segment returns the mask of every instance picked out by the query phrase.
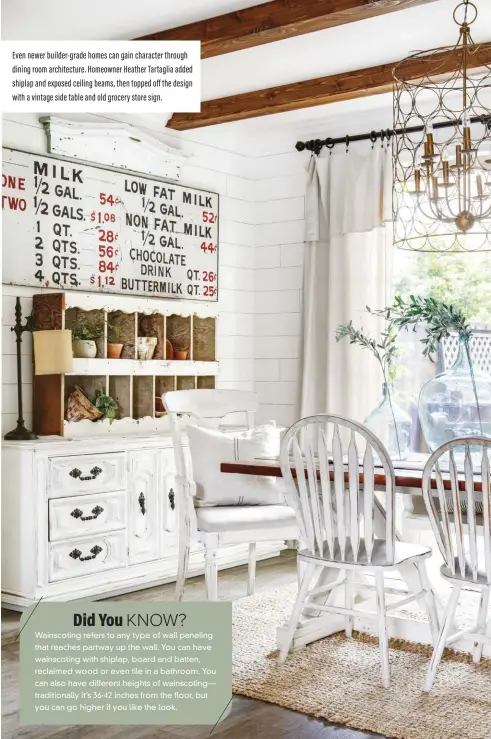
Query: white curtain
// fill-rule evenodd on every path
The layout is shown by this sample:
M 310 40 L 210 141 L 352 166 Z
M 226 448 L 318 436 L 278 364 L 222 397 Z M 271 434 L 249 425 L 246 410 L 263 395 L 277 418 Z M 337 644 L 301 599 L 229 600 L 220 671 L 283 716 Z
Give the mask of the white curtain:
M 373 309 L 382 308 L 390 302 L 392 241 L 391 212 L 391 192 L 392 176 L 390 152 L 376 145 L 366 156 L 352 152 L 323 157 L 312 157 L 309 163 L 306 200 L 306 249 L 303 298 L 303 357 L 300 417 L 324 412 L 335 413 L 360 421 L 374 408 L 381 396 L 382 378 L 379 365 L 369 352 L 350 344 L 348 338 L 336 343 L 335 334 L 338 326 L 349 321 L 379 337 L 384 322 L 371 316 L 366 311 L 367 304 Z

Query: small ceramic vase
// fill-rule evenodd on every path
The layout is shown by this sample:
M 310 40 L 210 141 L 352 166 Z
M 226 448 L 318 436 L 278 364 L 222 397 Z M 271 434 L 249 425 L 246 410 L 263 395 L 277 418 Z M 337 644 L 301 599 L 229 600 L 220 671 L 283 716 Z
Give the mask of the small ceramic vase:
M 138 360 L 142 361 L 147 360 L 151 360 L 155 351 L 157 343 L 157 337 L 137 337 L 137 352 Z
M 97 346 L 95 340 L 73 340 L 73 351 L 74 357 L 79 358 L 95 358 L 97 354 Z

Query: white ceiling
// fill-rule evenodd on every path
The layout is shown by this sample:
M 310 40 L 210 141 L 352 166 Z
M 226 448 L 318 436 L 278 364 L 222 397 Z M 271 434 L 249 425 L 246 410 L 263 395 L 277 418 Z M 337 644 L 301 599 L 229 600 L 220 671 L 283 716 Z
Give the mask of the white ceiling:
M 342 26 L 204 60 L 202 64 L 202 99 L 206 100 L 395 61 L 412 52 L 457 43 L 458 30 L 451 17 L 458 0 L 438 0 L 429 4 Z M 85 0 L 79 3 L 68 0 L 2 0 L 2 38 L 10 39 L 122 39 L 168 28 L 257 4 L 259 0 L 137 0 Z M 224 146 L 249 148 L 249 142 L 269 134 L 273 136 L 287 130 L 289 137 L 307 138 L 333 136 L 391 125 L 391 95 L 380 95 L 187 132 L 184 137 L 195 141 L 216 139 Z M 472 32 L 475 42 L 491 41 L 491 0 L 474 0 L 480 13 Z
M 205 19 L 217 15 L 242 9 L 251 5 L 261 4 L 261 0 L 137 0 L 45 0 L 2 0 L 2 38 L 16 40 L 33 40 L 37 39 L 52 40 L 110 40 L 127 39 Z

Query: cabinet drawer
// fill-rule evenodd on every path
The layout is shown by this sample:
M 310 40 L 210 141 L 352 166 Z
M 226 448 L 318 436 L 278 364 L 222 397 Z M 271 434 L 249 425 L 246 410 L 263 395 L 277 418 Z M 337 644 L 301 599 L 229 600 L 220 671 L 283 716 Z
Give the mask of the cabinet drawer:
M 126 486 L 126 453 L 121 453 L 98 454 L 50 458 L 49 467 L 49 498 L 56 498 L 81 493 L 85 494 L 95 492 L 124 490 Z
M 49 540 L 53 541 L 111 531 L 124 528 L 126 524 L 126 509 L 127 497 L 125 492 L 95 494 L 90 496 L 78 496 L 54 499 L 49 499 Z
M 82 539 L 75 539 L 65 542 L 50 543 L 49 558 L 49 581 L 52 582 L 86 575 L 126 566 L 126 531 L 107 534 L 102 534 Z

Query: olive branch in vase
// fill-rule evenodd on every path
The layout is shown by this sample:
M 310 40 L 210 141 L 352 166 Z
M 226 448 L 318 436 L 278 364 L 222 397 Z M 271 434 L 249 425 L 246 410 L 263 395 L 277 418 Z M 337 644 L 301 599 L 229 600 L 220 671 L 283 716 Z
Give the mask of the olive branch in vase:
M 401 450 L 396 420 L 392 400 L 390 386 L 395 376 L 395 361 L 398 355 L 397 340 L 398 331 L 393 323 L 388 322 L 378 341 L 361 329 L 355 328 L 351 320 L 346 324 L 339 325 L 336 331 L 335 337 L 338 342 L 344 338 L 348 338 L 350 343 L 370 351 L 379 363 L 387 390 L 387 394 L 391 413 L 393 419 L 399 458 L 401 458 Z M 385 311 L 372 311 L 367 305 L 366 309 L 370 313 L 376 315 L 383 315 Z

